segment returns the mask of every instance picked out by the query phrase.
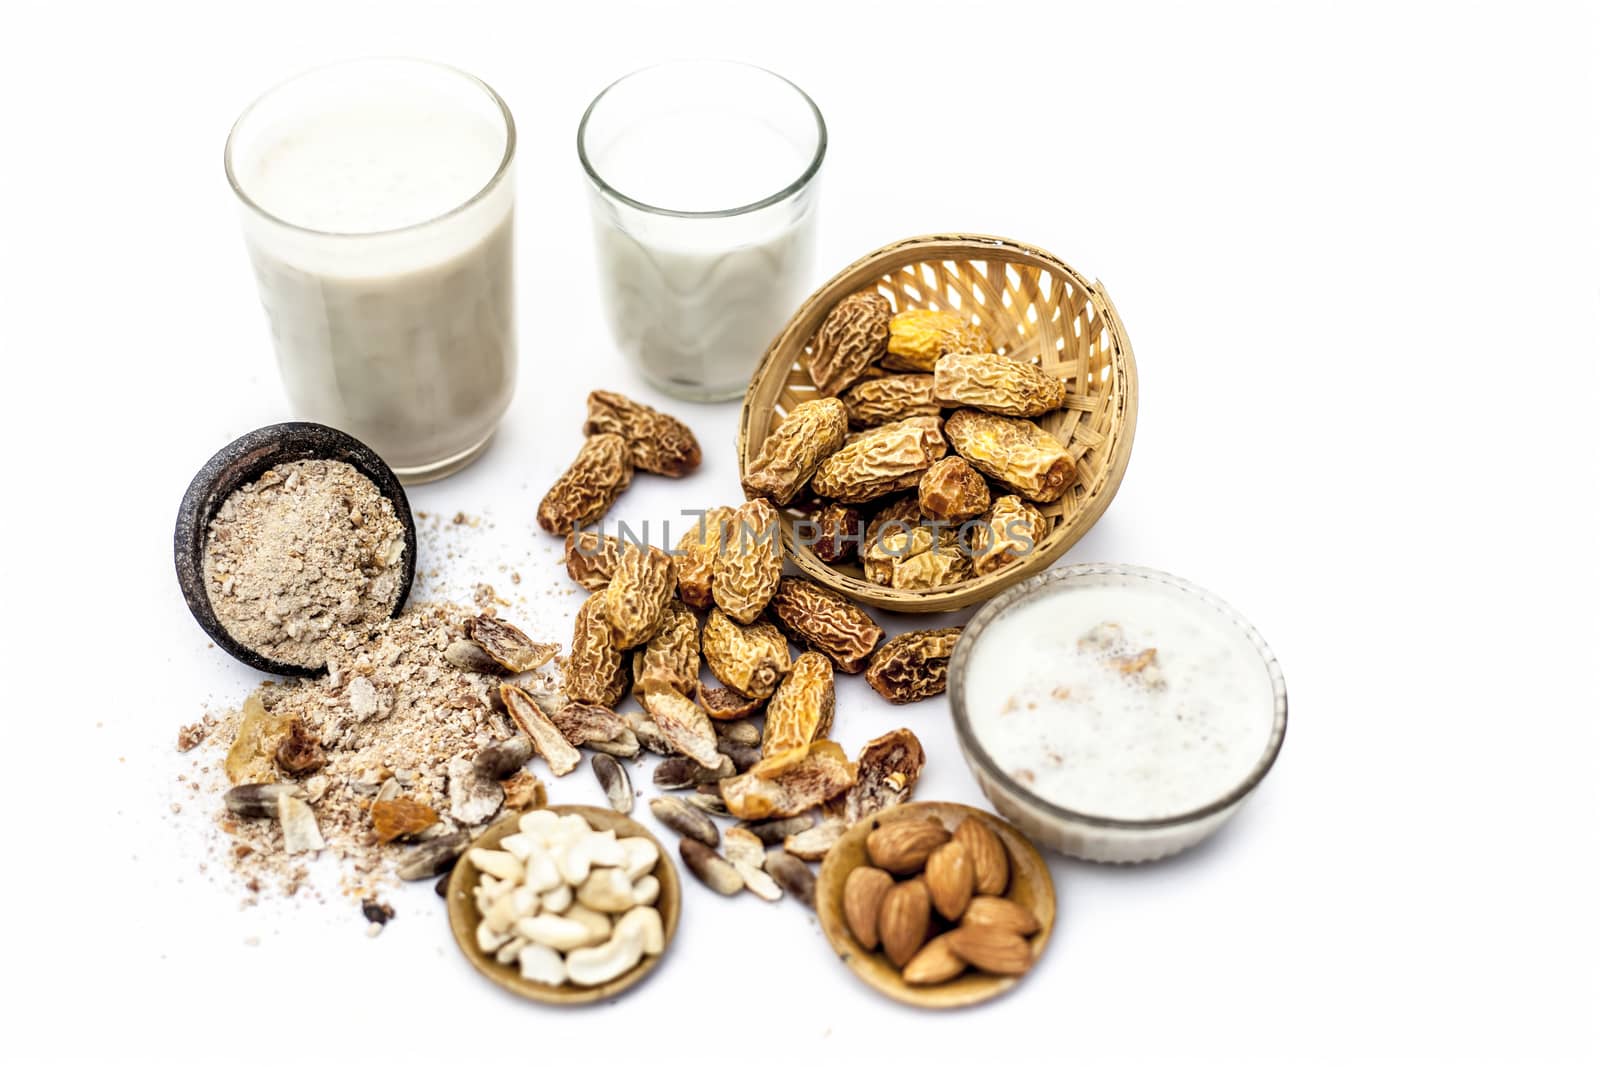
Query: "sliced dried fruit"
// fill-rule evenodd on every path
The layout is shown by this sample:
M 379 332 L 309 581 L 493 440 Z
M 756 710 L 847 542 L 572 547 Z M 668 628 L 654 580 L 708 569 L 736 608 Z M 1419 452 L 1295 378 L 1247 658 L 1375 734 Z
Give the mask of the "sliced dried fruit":
M 374 801 L 370 812 L 374 830 L 379 844 L 386 844 L 401 838 L 410 837 L 439 822 L 439 815 L 426 804 L 407 798 L 401 798 Z
M 786 837 L 783 842 L 784 852 L 803 860 L 812 861 L 822 860 L 849 827 L 842 819 L 828 818 L 823 821 L 798 833 Z M 837 804 L 837 800 L 829 804 Z
M 830 397 L 835 396 L 861 376 L 868 366 L 884 355 L 887 349 L 892 308 L 887 299 L 877 292 L 852 293 L 836 303 L 819 328 L 806 363 L 808 373 L 820 394 Z
M 948 660 L 960 635 L 959 627 L 914 631 L 897 636 L 886 643 L 874 654 L 866 673 L 868 684 L 887 700 L 899 704 L 917 701 L 944 692 L 947 684 Z
M 500 693 L 513 720 L 532 740 L 534 746 L 550 767 L 553 774 L 559 777 L 571 772 L 581 761 L 581 755 L 525 691 L 512 684 L 502 684 Z
M 643 648 L 633 654 L 633 671 L 635 688 L 642 689 L 645 678 L 655 678 L 689 697 L 695 696 L 699 688 L 700 659 L 699 644 L 699 623 L 693 613 L 679 600 L 671 599 L 663 611 L 659 627 Z
M 766 858 L 765 846 L 761 840 L 747 828 L 736 826 L 731 828 L 723 834 L 722 846 L 725 857 L 736 865 L 747 864 L 758 869 L 764 867 Z
M 535 642 L 515 626 L 486 615 L 481 615 L 466 622 L 467 636 L 482 648 L 486 654 L 507 671 L 514 673 L 536 670 L 552 660 L 561 647 L 557 644 Z
M 652 720 L 673 747 L 705 768 L 717 768 L 724 758 L 717 748 L 717 736 L 708 717 L 695 703 L 668 685 L 655 680 L 648 679 L 641 698 Z
M 781 523 L 777 512 L 765 498 L 747 502 L 734 510 L 729 520 L 722 543 L 715 560 L 712 583 L 712 594 L 717 607 L 736 621 L 747 624 L 753 622 L 765 608 L 781 577 L 783 564 Z
M 934 369 L 933 397 L 945 407 L 970 407 L 996 414 L 1028 418 L 1040 416 L 1060 408 L 1066 403 L 1068 392 L 1065 382 L 1045 372 L 1035 365 L 994 353 L 977 351 L 951 354 L 939 360 Z
M 892 885 L 884 895 L 878 919 L 878 931 L 884 953 L 896 967 L 904 967 L 917 952 L 926 940 L 931 916 L 930 897 L 922 879 L 914 879 Z
M 855 769 L 837 743 L 829 740 L 814 741 L 804 758 L 790 766 L 775 778 L 764 778 L 753 771 L 721 781 L 721 794 L 729 810 L 738 819 L 761 820 L 799 815 L 844 792 L 854 783 Z
M 951 839 L 951 833 L 941 824 L 931 818 L 903 818 L 877 827 L 868 834 L 866 841 L 866 851 L 874 865 L 898 876 L 910 875 L 922 870 L 933 851 Z
M 776 626 L 763 622 L 743 627 L 717 608 L 708 615 L 701 637 L 702 652 L 706 665 L 723 684 L 748 697 L 763 699 L 772 696 L 782 676 L 790 669 L 790 657 L 787 642 Z
M 812 488 L 818 495 L 848 503 L 860 503 L 916 486 L 922 472 L 947 453 L 949 447 L 936 416 L 919 416 L 898 421 L 853 434 L 819 466 L 812 480 Z
M 1057 439 L 1034 422 L 963 409 L 952 414 L 944 426 L 950 445 L 979 471 L 1029 500 L 1046 503 L 1058 500 L 1076 478 L 1076 470 L 1066 449 Z
M 995 500 L 975 541 L 973 569 L 979 575 L 992 574 L 1028 556 L 1048 534 L 1050 524 L 1039 511 L 1016 495 L 1007 495 Z
M 860 608 L 848 600 L 812 582 L 797 578 L 783 578 L 769 605 L 769 611 L 779 627 L 798 643 L 826 655 L 838 669 L 847 673 L 858 673 L 864 669 L 873 650 L 884 637 L 884 631 Z
M 735 510 L 729 507 L 716 507 L 706 511 L 679 541 L 675 554 L 680 599 L 687 605 L 697 610 L 705 610 L 713 604 L 712 586 L 716 559 L 726 535 L 727 526 Z
M 621 545 L 617 538 L 594 531 L 575 531 L 567 533 L 563 561 L 570 577 L 583 588 L 592 591 L 603 590 L 610 581 L 621 554 Z
M 916 735 L 910 729 L 898 728 L 869 741 L 858 756 L 856 784 L 844 795 L 840 821 L 847 826 L 911 799 L 925 762 L 925 753 Z
M 579 608 L 575 620 L 571 649 L 563 674 L 563 692 L 574 702 L 614 707 L 621 701 L 628 688 L 627 662 L 622 650 L 618 648 L 604 609 L 605 595 L 603 591 L 591 594 Z
M 631 733 L 625 720 L 613 710 L 605 706 L 574 701 L 547 702 L 542 708 L 549 720 L 569 743 L 575 746 L 591 745 L 598 742 L 611 742 L 621 740 Z
M 947 941 L 948 933 L 931 939 L 906 964 L 900 977 L 909 985 L 915 986 L 940 984 L 957 976 L 966 969 L 966 962 L 954 954 Z
M 804 543 L 809 543 L 814 554 L 824 562 L 835 563 L 844 561 L 857 554 L 861 544 L 864 527 L 864 519 L 859 509 L 837 502 L 828 502 L 812 513 L 810 517 L 796 523 L 796 536 Z
M 751 496 L 767 497 L 780 506 L 788 504 L 809 482 L 822 462 L 844 444 L 848 424 L 844 404 L 830 397 L 800 403 L 793 408 L 763 441 L 757 455 L 749 462 L 742 479 L 743 489 Z
M 960 522 L 983 514 L 990 507 L 990 493 L 984 478 L 965 460 L 959 456 L 946 456 L 935 463 L 923 474 L 918 484 L 918 502 L 922 514 L 928 518 L 953 522 Z
M 945 935 L 950 951 L 971 966 L 991 974 L 1013 976 L 1025 973 L 1032 965 L 1032 954 L 1027 941 L 1020 936 L 994 925 L 963 925 Z
M 723 687 L 711 688 L 701 687 L 698 698 L 701 708 L 717 723 L 741 719 L 761 709 L 766 698 L 748 697 L 731 688 Z M 758 731 L 756 742 L 760 743 Z
M 774 777 L 803 758 L 814 740 L 826 736 L 833 720 L 835 703 L 833 669 L 827 658 L 816 652 L 806 652 L 797 657 L 767 705 L 761 749 L 761 762 L 757 765 L 763 777 Z
M 522 768 L 535 754 L 535 747 L 531 738 L 524 732 L 507 739 L 491 743 L 480 750 L 472 759 L 473 768 L 476 773 L 493 780 L 502 779 Z M 398 795 L 399 783 L 394 782 L 395 795 Z
M 854 429 L 867 428 L 918 416 L 937 416 L 942 409 L 933 397 L 933 376 L 928 374 L 904 374 L 873 378 L 860 382 L 847 391 L 842 397 L 850 427 Z
M 225 758 L 224 768 L 230 782 L 235 784 L 275 782 L 279 776 L 275 757 L 278 747 L 292 732 L 297 716 L 291 713 L 275 715 L 267 711 L 259 693 L 252 693 L 245 701 L 237 734 Z
M 934 370 L 940 357 L 952 352 L 989 351 L 992 347 L 987 337 L 967 319 L 955 312 L 909 309 L 893 316 L 890 322 L 890 338 L 882 364 L 886 369 L 929 372 Z
M 473 641 L 465 639 L 460 639 L 450 643 L 445 650 L 444 657 L 449 663 L 463 670 L 492 675 L 506 674 L 506 669 L 492 658 L 480 645 Z
M 546 790 L 543 782 L 533 774 L 524 770 L 515 773 L 500 782 L 503 790 L 505 807 L 510 810 L 522 810 L 532 808 L 544 807 L 547 802 Z
M 865 951 L 875 951 L 880 943 L 878 921 L 884 898 L 894 884 L 894 878 L 887 872 L 869 865 L 855 867 L 847 876 L 842 891 L 842 911 L 850 933 Z
M 540 503 L 537 514 L 538 523 L 548 533 L 562 535 L 600 520 L 631 482 L 633 466 L 627 442 L 620 435 L 603 433 L 588 437 L 571 465 L 557 480 Z
M 678 419 L 614 392 L 596 390 L 590 393 L 584 431 L 585 435 L 614 434 L 626 440 L 633 467 L 668 477 L 682 477 L 699 467 L 702 457 L 700 446 L 690 428 Z
M 664 550 L 631 542 L 624 547 L 611 580 L 603 592 L 606 618 L 612 630 L 614 646 L 619 649 L 634 648 L 647 642 L 660 627 L 668 603 L 676 588 L 676 570 L 672 559 Z

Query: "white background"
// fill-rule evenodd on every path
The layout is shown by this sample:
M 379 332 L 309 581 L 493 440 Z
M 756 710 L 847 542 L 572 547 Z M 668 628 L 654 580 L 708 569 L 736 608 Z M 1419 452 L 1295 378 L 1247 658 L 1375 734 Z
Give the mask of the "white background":
M 10 4 L 0 26 L 0 248 L 8 587 L 5 609 L 5 1058 L 181 1062 L 820 1062 L 1125 1062 L 1556 1061 L 1596 1056 L 1595 434 L 1597 114 L 1594 27 L 1577 5 L 784 4 L 275 3 L 266 5 Z M 712 54 L 770 65 L 812 92 L 830 124 L 818 277 L 894 238 L 960 228 L 1041 244 L 1107 284 L 1132 334 L 1142 385 L 1137 445 L 1120 497 L 1068 560 L 1123 560 L 1171 570 L 1221 593 L 1255 622 L 1283 660 L 1293 699 L 1287 746 L 1267 784 L 1220 838 L 1179 860 L 1133 870 L 1054 861 L 1062 918 L 1046 959 L 1013 995 L 980 1010 L 939 1017 L 896 1007 L 854 982 L 804 910 L 689 890 L 683 928 L 662 971 L 616 1004 L 568 1014 L 510 999 L 472 973 L 447 940 L 441 907 L 426 884 L 392 897 L 400 916 L 372 941 L 348 902 L 272 901 L 241 912 L 237 885 L 206 857 L 204 804 L 174 814 L 177 726 L 243 696 L 258 678 L 208 646 L 178 597 L 170 560 L 170 525 L 187 479 L 211 452 L 240 432 L 287 415 L 220 164 L 226 128 L 254 94 L 308 64 L 359 54 L 422 54 L 478 72 L 507 98 L 520 125 L 518 269 L 522 386 L 493 452 L 466 475 L 413 493 L 414 508 L 486 516 L 444 577 L 522 569 L 518 616 L 556 632 L 574 604 L 531 517 L 539 495 L 575 450 L 584 392 L 614 386 L 662 403 L 620 366 L 598 311 L 573 131 L 586 101 L 614 76 L 661 58 Z M 914 726 L 930 750 L 921 796 L 982 802 L 957 754 L 943 700 L 890 710 L 854 679 L 842 686 L 837 732 L 849 749 L 899 723 Z M 709 459 L 685 485 L 640 479 L 618 517 L 735 499 L 734 408 L 665 404 L 699 429 Z M 556 800 L 598 797 L 586 770 L 556 784 Z

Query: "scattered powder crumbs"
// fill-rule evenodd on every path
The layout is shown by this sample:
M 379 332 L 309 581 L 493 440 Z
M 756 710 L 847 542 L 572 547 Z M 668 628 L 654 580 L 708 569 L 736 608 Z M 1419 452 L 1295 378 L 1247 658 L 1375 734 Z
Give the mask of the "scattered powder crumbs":
M 257 692 L 270 715 L 295 714 L 321 747 L 325 763 L 299 780 L 330 854 L 338 859 L 341 891 L 351 898 L 371 898 L 393 881 L 392 864 L 412 846 L 402 843 L 378 845 L 369 810 L 380 788 L 432 808 L 441 819 L 423 838 L 459 829 L 451 814 L 448 767 L 455 757 L 471 758 L 488 744 L 511 737 L 515 730 L 493 694 L 502 679 L 462 669 L 444 659 L 445 648 L 465 635 L 465 621 L 478 612 L 455 604 L 417 604 L 378 626 L 366 639 L 350 634 L 329 655 L 330 670 L 323 677 L 264 684 Z M 218 806 L 216 825 L 228 835 L 226 860 L 252 893 L 274 890 L 292 896 L 307 882 L 306 855 L 285 853 L 282 831 L 276 818 L 242 818 Z M 230 786 L 222 770 L 223 755 L 238 733 L 240 710 L 223 714 L 209 729 L 203 765 L 209 790 L 219 795 Z
M 230 635 L 251 649 L 276 661 L 306 667 L 322 667 L 344 633 L 364 634 L 388 616 L 400 590 L 405 535 L 392 505 L 369 479 L 349 464 L 337 461 L 305 460 L 279 464 L 228 496 L 209 525 L 204 556 L 205 587 L 215 615 Z

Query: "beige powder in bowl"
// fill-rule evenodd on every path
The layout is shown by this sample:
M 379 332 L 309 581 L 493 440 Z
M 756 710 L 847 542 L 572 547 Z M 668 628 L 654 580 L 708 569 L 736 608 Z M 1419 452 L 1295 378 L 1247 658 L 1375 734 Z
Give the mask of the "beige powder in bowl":
M 371 480 L 347 462 L 302 459 L 278 465 L 227 496 L 208 527 L 203 562 L 207 596 L 216 617 L 230 636 L 264 657 L 309 669 L 325 666 L 332 648 L 350 633 L 364 637 L 391 615 L 401 586 L 405 533 L 391 503 Z

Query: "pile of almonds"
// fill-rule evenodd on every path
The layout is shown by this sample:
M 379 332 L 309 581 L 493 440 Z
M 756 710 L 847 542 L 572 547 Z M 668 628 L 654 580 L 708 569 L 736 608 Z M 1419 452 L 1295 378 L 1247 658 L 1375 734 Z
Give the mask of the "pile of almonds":
M 1017 976 L 1031 968 L 1035 956 L 1029 939 L 1042 928 L 1035 914 L 1004 895 L 1012 876 L 1006 849 L 992 829 L 970 815 L 951 832 L 936 819 L 903 818 L 875 828 L 865 840 L 869 862 L 850 871 L 843 888 L 842 909 L 850 934 L 867 953 L 880 949 L 908 985 L 927 986 L 951 980 L 970 968 L 994 975 Z
M 953 312 L 915 309 L 894 313 L 886 297 L 871 291 L 849 295 L 831 310 L 811 342 L 805 364 L 820 397 L 796 405 L 770 432 L 743 473 L 747 495 L 798 509 L 807 517 L 796 530 L 822 560 L 837 566 L 857 558 L 867 579 L 901 590 L 934 590 L 999 571 L 1025 557 L 1051 529 L 1038 505 L 1058 502 L 1077 478 L 1083 445 L 1065 445 L 1036 420 L 1074 402 L 1065 382 L 1037 366 L 1002 354 L 974 323 Z

